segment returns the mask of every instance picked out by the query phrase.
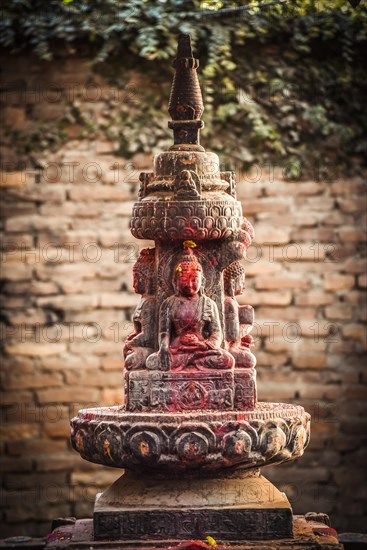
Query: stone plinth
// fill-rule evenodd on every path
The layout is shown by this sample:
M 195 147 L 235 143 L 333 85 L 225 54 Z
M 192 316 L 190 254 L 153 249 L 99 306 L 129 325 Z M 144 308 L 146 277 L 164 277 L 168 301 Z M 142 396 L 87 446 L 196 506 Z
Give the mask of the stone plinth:
M 201 411 L 168 413 L 135 413 L 127 412 L 121 407 L 81 410 L 71 422 L 72 428 L 71 440 L 73 446 L 86 460 L 107 466 L 139 470 L 152 469 L 152 476 L 161 472 L 174 473 L 182 471 L 212 471 L 237 467 L 248 469 L 293 460 L 302 455 L 309 441 L 310 427 L 310 416 L 302 407 L 289 404 L 259 403 L 254 411 Z
M 343 550 L 343 545 L 339 544 L 336 531 L 323 523 L 312 521 L 307 521 L 304 516 L 293 516 L 293 537 L 253 541 L 224 541 L 220 538 L 216 539 L 217 545 L 216 550 L 298 550 Z M 77 520 L 74 525 L 60 526 L 49 535 L 45 550 L 63 549 L 68 550 L 88 550 L 92 547 L 101 549 L 152 550 L 162 549 L 173 550 L 187 550 L 189 541 L 175 538 L 162 541 L 153 541 L 147 537 L 144 541 L 140 540 L 117 540 L 113 541 L 103 540 L 95 541 L 93 535 L 93 520 Z M 212 548 L 202 539 L 201 548 Z
M 121 478 L 96 499 L 94 514 L 94 540 L 136 540 L 148 538 L 156 540 L 203 537 L 205 533 L 226 540 L 278 539 L 292 536 L 292 510 L 287 498 L 259 474 L 258 467 L 295 459 L 302 454 L 309 440 L 310 417 L 302 407 L 287 404 L 259 403 L 253 411 L 235 411 L 195 410 L 174 412 L 130 412 L 121 407 L 82 410 L 72 421 L 72 444 L 82 457 L 90 461 L 114 467 L 129 468 Z
M 224 540 L 246 540 L 287 538 L 292 536 L 292 509 L 284 493 L 280 492 L 256 470 L 225 475 L 221 474 L 214 477 L 179 477 L 163 478 L 153 475 L 134 474 L 128 471 L 103 493 L 97 496 L 94 512 L 94 538 L 98 540 L 109 539 L 130 540 L 150 538 L 159 540 L 174 538 L 182 539 L 203 538 L 207 535 Z

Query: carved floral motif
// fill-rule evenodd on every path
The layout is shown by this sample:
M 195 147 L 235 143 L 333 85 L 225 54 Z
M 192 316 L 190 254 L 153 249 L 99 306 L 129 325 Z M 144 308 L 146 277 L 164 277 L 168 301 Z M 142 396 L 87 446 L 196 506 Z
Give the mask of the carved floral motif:
M 90 461 L 113 467 L 139 469 L 152 466 L 168 472 L 191 468 L 210 471 L 225 468 L 238 467 L 247 469 L 293 460 L 302 455 L 309 441 L 310 429 L 310 417 L 301 406 L 278 404 L 261 404 L 261 408 L 240 413 L 233 412 L 196 412 L 194 416 L 189 413 L 179 413 L 167 415 L 163 413 L 128 413 L 118 408 L 82 410 L 72 421 L 72 444 L 82 457 Z
M 232 200 L 222 200 L 215 201 L 207 200 L 199 200 L 191 201 L 187 200 L 149 201 L 139 202 L 134 205 L 130 226 L 133 236 L 140 239 L 167 240 L 171 241 L 178 240 L 192 239 L 196 241 L 213 240 L 236 236 L 242 226 L 242 217 L 241 204 Z

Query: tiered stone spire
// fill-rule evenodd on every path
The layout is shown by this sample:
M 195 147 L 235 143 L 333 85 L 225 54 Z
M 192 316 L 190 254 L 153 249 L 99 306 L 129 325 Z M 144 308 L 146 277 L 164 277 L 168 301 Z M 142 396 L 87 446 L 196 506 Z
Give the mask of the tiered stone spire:
M 200 119 L 204 110 L 203 101 L 199 82 L 197 74 L 197 70 L 199 66 L 199 60 L 193 57 L 190 34 L 180 34 L 178 41 L 177 55 L 173 63 L 176 70 L 172 85 L 168 111 L 172 119 L 169 123 L 169 127 L 174 130 L 174 146 L 170 148 L 173 150 L 204 150 L 199 144 L 199 130 L 204 127 L 204 123 Z

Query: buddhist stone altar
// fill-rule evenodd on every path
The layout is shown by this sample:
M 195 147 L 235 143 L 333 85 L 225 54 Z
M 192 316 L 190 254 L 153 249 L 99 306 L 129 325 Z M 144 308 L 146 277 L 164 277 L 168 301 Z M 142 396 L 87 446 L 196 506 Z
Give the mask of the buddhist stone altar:
M 251 305 L 239 305 L 235 297 L 244 291 L 245 269 L 241 263 L 254 236 L 250 222 L 243 217 L 241 204 L 236 200 L 235 173 L 221 171 L 217 154 L 205 151 L 199 141 L 199 132 L 204 125 L 201 118 L 204 108 L 197 74 L 198 60 L 193 57 L 189 35 L 180 35 L 175 66 L 176 71 L 168 104 L 175 143 L 154 158 L 154 171 L 140 174 L 139 198 L 132 211 L 131 231 L 135 238 L 154 240 L 154 247 L 142 250 L 134 268 L 134 288 L 141 298 L 133 316 L 134 329 L 123 346 L 125 406 L 82 410 L 71 422 L 73 447 L 88 461 L 126 470 L 119 480 L 96 498 L 93 522 L 93 540 L 116 540 L 121 545 L 144 540 L 167 542 L 210 536 L 223 541 L 290 539 L 294 536 L 292 510 L 287 498 L 260 474 L 260 467 L 292 460 L 302 455 L 310 436 L 310 416 L 298 405 L 257 402 L 255 361 L 251 333 L 255 317 Z

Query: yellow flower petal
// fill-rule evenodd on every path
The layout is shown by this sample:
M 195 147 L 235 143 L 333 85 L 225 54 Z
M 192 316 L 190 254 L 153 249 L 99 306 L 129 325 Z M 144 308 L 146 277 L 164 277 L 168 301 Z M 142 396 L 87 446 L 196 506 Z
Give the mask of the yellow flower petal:
M 194 241 L 190 240 L 187 240 L 183 242 L 183 247 L 186 248 L 193 248 L 197 247 L 197 245 Z

